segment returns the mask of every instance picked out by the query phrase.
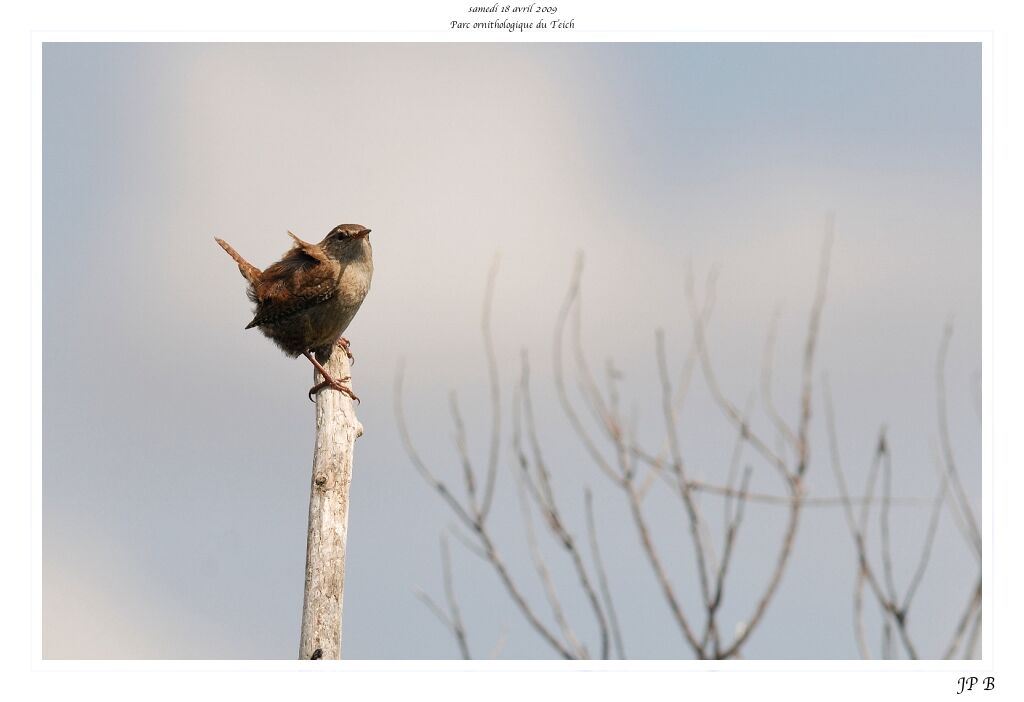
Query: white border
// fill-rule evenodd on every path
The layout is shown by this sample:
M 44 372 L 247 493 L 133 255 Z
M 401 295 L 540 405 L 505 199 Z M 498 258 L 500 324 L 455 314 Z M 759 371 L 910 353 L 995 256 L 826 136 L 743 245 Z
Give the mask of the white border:
M 391 32 L 370 30 L 355 32 L 111 32 L 53 31 L 32 33 L 32 103 L 33 107 L 32 208 L 33 342 L 32 465 L 32 576 L 32 669 L 47 671 L 278 671 L 310 670 L 310 662 L 297 661 L 52 661 L 42 659 L 41 544 L 41 370 L 38 362 L 41 345 L 41 55 L 43 42 L 415 42 L 486 41 L 623 42 L 781 42 L 813 40 L 819 42 L 978 42 L 982 44 L 982 157 L 983 197 L 982 234 L 983 283 L 983 356 L 982 377 L 984 405 L 983 420 L 983 581 L 985 585 L 981 661 L 824 661 L 802 660 L 768 661 L 480 661 L 361 661 L 317 662 L 316 670 L 425 672 L 432 671 L 503 671 L 772 672 L 934 672 L 978 675 L 994 671 L 993 613 L 995 601 L 992 561 L 992 327 L 993 245 L 992 216 L 992 32 L 968 31 L 908 32 L 793 31 L 779 32 L 694 31 L 690 32 L 646 31 L 580 31 L 541 35 L 469 30 L 454 32 L 422 31 Z
M 1024 37 L 1010 3 L 981 0 L 969 3 L 938 3 L 919 0 L 720 0 L 716 3 L 582 0 L 556 2 L 575 7 L 578 30 L 518 39 L 506 32 L 472 33 L 406 31 L 255 33 L 86 31 L 29 33 L 44 28 L 139 29 L 196 27 L 293 29 L 310 26 L 435 28 L 470 2 L 437 0 L 364 2 L 297 0 L 271 6 L 233 0 L 180 0 L 172 6 L 116 0 L 38 0 L 13 6 L 5 12 L 0 67 L 15 101 L 30 97 L 33 120 L 16 107 L 3 111 L 0 137 L 8 157 L 2 191 L 13 203 L 7 254 L 14 266 L 0 280 L 9 315 L 5 331 L 31 334 L 30 350 L 11 340 L 3 346 L 8 396 L 0 429 L 9 441 L 3 494 L 9 509 L 0 510 L 0 537 L 10 569 L 0 583 L 5 614 L 0 662 L 6 692 L 31 686 L 33 691 L 13 698 L 52 699 L 176 699 L 187 693 L 199 698 L 290 700 L 313 692 L 354 699 L 522 699 L 526 695 L 548 699 L 733 699 L 785 698 L 790 699 L 930 699 L 954 696 L 956 676 L 990 670 L 999 661 L 1003 671 L 995 693 L 986 692 L 981 699 L 992 700 L 1012 685 L 1024 608 L 1012 594 L 1024 590 L 1018 559 L 1024 450 L 1015 442 L 1024 388 L 1024 337 L 1018 322 L 1024 223 L 1016 208 L 1022 151 L 1017 133 L 1024 119 L 1012 66 L 1024 64 Z M 279 41 L 655 41 L 676 40 L 723 41 L 965 41 L 979 33 L 902 31 L 949 27 L 989 30 L 983 36 L 983 396 L 983 515 L 985 599 L 982 665 L 942 673 L 788 672 L 838 664 L 812 661 L 750 662 L 779 674 L 711 675 L 606 672 L 600 675 L 392 673 L 295 676 L 285 662 L 143 662 L 65 663 L 63 670 L 83 672 L 33 674 L 28 671 L 56 669 L 40 659 L 39 601 L 40 565 L 40 391 L 41 247 L 39 211 L 39 41 Z M 705 28 L 743 25 L 758 32 L 587 32 L 583 26 Z M 370 670 L 378 661 L 319 665 L 318 670 Z M 405 670 L 424 665 L 436 672 L 448 663 L 386 662 L 387 670 Z M 181 671 L 268 670 L 257 675 L 170 672 Z M 995 353 L 1000 352 L 1000 393 L 993 393 Z M 999 569 L 992 568 L 993 543 L 1004 545 Z M 993 227 L 1003 224 L 996 263 Z M 994 417 L 1001 419 L 1001 444 L 994 444 Z M 997 330 L 993 318 L 997 299 L 1004 324 Z M 993 206 L 994 192 L 1003 196 L 998 221 Z M 866 32 L 824 31 L 834 27 L 883 30 Z M 728 666 L 707 662 L 699 670 L 722 670 Z M 1002 467 L 997 484 L 991 472 L 994 460 Z M 1000 123 L 999 142 L 993 142 L 993 119 Z M 526 663 L 523 669 L 540 670 L 545 665 Z M 27 291 L 31 306 L 18 307 Z M 123 675 L 119 670 L 160 672 Z M 28 81 L 30 65 L 37 73 Z

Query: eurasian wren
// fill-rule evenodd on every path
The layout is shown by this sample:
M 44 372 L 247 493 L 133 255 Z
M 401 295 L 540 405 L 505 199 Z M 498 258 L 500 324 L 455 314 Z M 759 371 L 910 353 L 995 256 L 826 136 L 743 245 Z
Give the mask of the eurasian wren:
M 216 238 L 217 243 L 237 262 L 240 272 L 250 284 L 246 295 L 256 304 L 255 315 L 245 329 L 257 327 L 289 356 L 305 355 L 325 379 L 310 389 L 309 397 L 328 387 L 336 389 L 358 402 L 358 397 L 343 382 L 351 377 L 333 379 L 323 366 L 337 344 L 352 358 L 348 341 L 342 335 L 360 307 L 369 289 L 373 271 L 372 250 L 369 240 L 370 229 L 358 224 L 342 224 L 334 228 L 320 243 L 314 244 L 303 241 L 288 231 L 295 244 L 279 261 L 262 271 L 248 262 L 223 240 Z

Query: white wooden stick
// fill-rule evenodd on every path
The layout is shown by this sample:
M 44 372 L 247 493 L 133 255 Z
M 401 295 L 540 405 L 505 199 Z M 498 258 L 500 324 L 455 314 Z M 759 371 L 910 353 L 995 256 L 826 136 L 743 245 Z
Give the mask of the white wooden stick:
M 300 660 L 318 659 L 341 659 L 341 629 L 346 553 L 349 493 L 352 474 L 354 442 L 364 431 L 355 414 L 353 402 L 343 393 L 329 387 L 318 393 L 316 401 L 316 434 L 310 495 L 304 596 L 299 655 Z M 346 353 L 337 347 L 324 367 L 334 378 L 340 379 L 350 375 L 350 365 Z M 314 382 L 319 383 L 323 377 L 314 369 Z

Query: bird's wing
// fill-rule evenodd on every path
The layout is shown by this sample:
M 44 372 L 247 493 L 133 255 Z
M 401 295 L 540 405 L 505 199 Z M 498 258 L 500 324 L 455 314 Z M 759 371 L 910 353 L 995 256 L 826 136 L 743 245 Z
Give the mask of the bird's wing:
M 296 246 L 287 253 L 282 260 L 267 268 L 263 273 L 259 284 L 253 287 L 252 296 L 257 304 L 256 314 L 246 328 L 276 322 L 329 300 L 337 293 L 337 284 L 341 274 L 342 267 L 340 263 L 325 256 L 318 257 L 304 247 Z M 322 253 L 315 248 L 315 253 Z
M 293 249 L 289 253 L 299 250 L 319 262 L 326 262 L 330 260 L 319 245 L 307 242 L 301 239 L 291 231 L 287 231 L 288 235 L 293 239 L 294 243 Z

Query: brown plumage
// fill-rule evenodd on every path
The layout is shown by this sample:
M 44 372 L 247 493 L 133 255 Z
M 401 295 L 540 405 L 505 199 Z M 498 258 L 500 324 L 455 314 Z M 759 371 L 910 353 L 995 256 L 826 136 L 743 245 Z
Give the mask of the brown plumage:
M 372 248 L 369 242 L 370 229 L 356 224 L 344 224 L 336 227 L 318 244 L 307 243 L 288 231 L 295 244 L 280 260 L 262 271 L 247 261 L 223 240 L 216 238 L 217 242 L 236 262 L 243 277 L 249 282 L 248 297 L 256 305 L 255 314 L 245 329 L 256 327 L 290 356 L 305 355 L 326 379 L 310 390 L 310 396 L 327 387 L 335 388 L 358 400 L 351 390 L 342 384 L 348 377 L 336 381 L 322 368 L 337 343 L 348 353 L 348 342 L 342 335 L 359 308 L 369 289 L 373 271 Z

